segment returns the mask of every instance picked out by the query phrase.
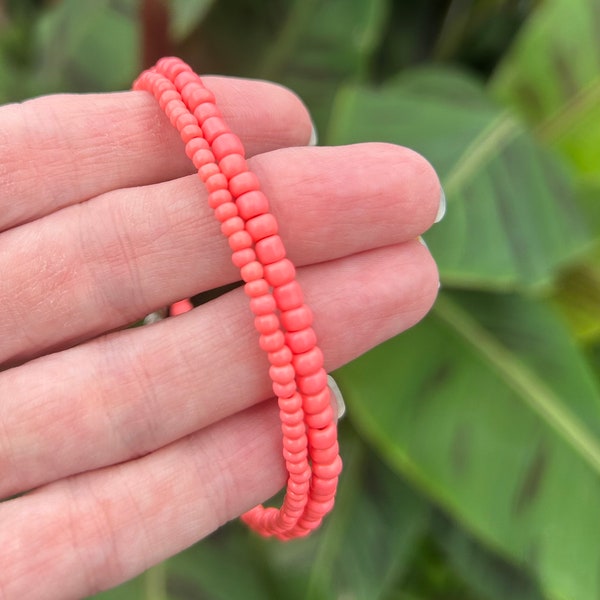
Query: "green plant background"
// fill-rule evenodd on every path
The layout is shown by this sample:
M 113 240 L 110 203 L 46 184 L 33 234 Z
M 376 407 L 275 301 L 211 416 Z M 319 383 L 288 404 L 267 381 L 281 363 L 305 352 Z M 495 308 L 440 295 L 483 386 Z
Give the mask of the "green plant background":
M 600 308 L 600 6 L 597 0 L 395 0 L 174 0 L 166 5 L 170 18 L 166 42 L 200 71 L 268 78 L 290 86 L 302 96 L 312 111 L 323 145 L 383 140 L 413 147 L 430 159 L 441 177 L 448 200 L 447 217 L 425 236 L 441 270 L 442 290 L 435 308 L 420 325 L 375 349 L 335 373 L 349 405 L 341 430 L 345 467 L 336 509 L 320 532 L 305 540 L 284 544 L 258 539 L 235 521 L 196 546 L 97 599 L 228 599 L 537 600 L 598 600 L 600 596 Z M 0 102 L 51 92 L 126 89 L 142 65 L 143 29 L 136 0 L 13 1 L 0 2 Z

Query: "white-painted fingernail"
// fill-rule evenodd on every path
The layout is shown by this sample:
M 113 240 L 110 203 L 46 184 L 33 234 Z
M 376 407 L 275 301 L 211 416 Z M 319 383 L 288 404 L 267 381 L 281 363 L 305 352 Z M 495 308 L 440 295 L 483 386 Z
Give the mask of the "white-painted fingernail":
M 312 128 L 310 138 L 308 144 L 310 146 L 316 146 L 318 143 L 318 136 L 314 122 L 311 121 Z
M 337 420 L 341 419 L 345 413 L 346 408 L 342 393 L 339 387 L 331 375 L 327 376 L 328 381 L 328 385 L 334 397 L 337 409 Z
M 418 236 L 417 239 L 425 248 L 429 249 L 427 244 L 423 237 L 422 236 Z
M 445 214 L 446 210 L 446 199 L 445 194 L 443 188 L 439 188 L 441 189 L 439 205 L 437 214 L 434 222 L 436 223 L 440 222 L 443 218 Z

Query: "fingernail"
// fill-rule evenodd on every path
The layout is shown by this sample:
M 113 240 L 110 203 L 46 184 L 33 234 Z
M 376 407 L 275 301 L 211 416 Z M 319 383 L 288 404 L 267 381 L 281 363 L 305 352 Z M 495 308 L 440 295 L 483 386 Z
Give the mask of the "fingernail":
M 314 122 L 311 121 L 312 128 L 310 138 L 308 144 L 310 146 L 316 146 L 318 142 L 318 136 Z
M 167 311 L 166 307 L 161 309 L 153 312 L 145 316 L 143 320 L 143 325 L 148 325 L 157 322 L 167 317 Z
M 337 420 L 341 419 L 345 413 L 346 408 L 342 393 L 339 387 L 331 375 L 327 375 L 328 382 L 328 386 L 330 389 L 335 400 L 337 411 Z
M 436 217 L 434 222 L 436 223 L 440 222 L 443 218 L 445 214 L 446 210 L 446 199 L 445 194 L 443 188 L 440 188 L 441 193 L 440 194 L 440 198 L 438 210 Z
M 423 237 L 422 236 L 418 236 L 417 238 L 417 242 L 418 240 L 425 248 L 429 249 L 427 244 Z

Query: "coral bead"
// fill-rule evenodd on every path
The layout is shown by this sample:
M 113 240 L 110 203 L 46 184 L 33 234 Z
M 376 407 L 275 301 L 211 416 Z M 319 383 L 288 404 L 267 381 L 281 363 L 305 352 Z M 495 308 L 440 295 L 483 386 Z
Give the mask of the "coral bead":
M 322 368 L 324 359 L 322 352 L 319 347 L 315 346 L 310 350 L 304 353 L 294 355 L 293 364 L 298 375 L 305 376 L 312 374 Z
M 287 331 L 297 331 L 304 330 L 311 326 L 313 319 L 313 314 L 309 307 L 305 304 L 304 304 L 296 308 L 284 311 L 282 313 L 281 317 L 283 325 Z M 273 283 L 269 278 L 269 274 L 265 266 L 266 279 L 273 285 Z
M 264 213 L 268 212 L 269 206 L 268 201 L 264 193 L 258 190 L 251 190 L 237 197 L 236 202 L 240 211 L 240 214 L 245 221 Z M 236 193 L 232 190 L 231 181 L 229 188 L 233 196 L 236 197 Z
M 284 258 L 275 262 L 265 266 L 265 279 L 269 282 L 272 287 L 276 287 L 281 286 L 293 280 L 295 276 L 295 267 L 288 258 Z
M 273 293 L 278 305 L 279 309 L 283 311 L 288 311 L 299 307 L 303 305 L 303 294 L 300 286 L 297 281 L 293 280 L 281 286 L 274 288 Z
M 272 235 L 262 239 L 255 243 L 255 250 L 260 261 L 265 265 L 277 262 L 285 257 L 286 253 L 285 248 L 279 235 Z
M 219 161 L 219 166 L 223 174 L 229 179 L 234 177 L 239 174 L 248 170 L 248 165 L 243 155 L 234 153 L 226 156 Z
M 286 333 L 286 342 L 289 346 L 294 354 L 299 354 L 307 351 L 317 344 L 316 332 L 310 327 L 308 327 L 300 330 Z
M 270 213 L 264 213 L 252 218 L 247 221 L 246 226 L 247 230 L 256 242 L 270 236 L 277 234 L 278 230 L 277 222 L 274 216 Z
M 238 137 L 234 134 L 230 132 L 226 132 L 217 136 L 212 143 L 212 149 L 218 161 L 220 161 L 227 156 L 234 154 L 243 156 L 245 152 L 243 145 Z
M 245 171 L 232 177 L 229 183 L 231 191 L 235 198 L 245 193 L 259 190 L 260 184 L 258 179 L 255 174 L 249 171 Z

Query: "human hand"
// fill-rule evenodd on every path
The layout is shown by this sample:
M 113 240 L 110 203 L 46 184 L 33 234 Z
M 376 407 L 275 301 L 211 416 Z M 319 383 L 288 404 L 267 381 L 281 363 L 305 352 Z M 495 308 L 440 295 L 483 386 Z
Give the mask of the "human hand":
M 239 288 L 186 314 L 143 328 L 121 329 L 143 315 L 179 299 L 240 279 L 199 182 L 176 134 L 152 98 L 141 91 L 117 94 L 49 97 L 1 108 L 0 201 L 0 366 L 0 498 L 35 490 L 0 504 L 0 599 L 77 598 L 116 585 L 188 546 L 277 491 L 285 482 L 277 408 L 271 397 L 266 360 L 260 351 L 244 291 Z M 329 371 L 415 323 L 428 311 L 438 291 L 437 269 L 426 248 L 415 239 L 434 222 L 440 199 L 439 183 L 430 165 L 413 152 L 383 143 L 334 148 L 303 148 L 310 135 L 310 119 L 301 103 L 289 92 L 267 83 L 205 77 L 233 130 L 240 135 L 268 198 L 311 308 Z

